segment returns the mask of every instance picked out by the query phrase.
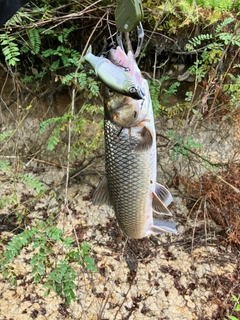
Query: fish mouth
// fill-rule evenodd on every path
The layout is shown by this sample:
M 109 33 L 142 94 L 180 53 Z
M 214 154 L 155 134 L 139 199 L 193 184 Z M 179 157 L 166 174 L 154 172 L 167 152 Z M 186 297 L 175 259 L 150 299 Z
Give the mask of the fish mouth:
M 141 88 L 143 87 L 139 86 L 138 96 L 141 98 L 139 100 L 143 99 L 142 100 L 145 98 L 145 91 Z

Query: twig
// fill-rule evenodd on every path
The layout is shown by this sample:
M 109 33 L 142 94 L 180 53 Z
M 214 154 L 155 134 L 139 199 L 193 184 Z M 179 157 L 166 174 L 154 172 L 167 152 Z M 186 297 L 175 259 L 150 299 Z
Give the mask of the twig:
M 105 13 L 102 17 L 98 22 L 91 33 L 89 38 L 88 41 L 87 41 L 82 53 L 82 56 L 84 56 L 86 51 L 87 51 L 88 46 L 89 48 L 89 43 L 94 33 L 98 26 L 102 21 L 103 19 L 107 14 L 107 12 L 105 12 Z
M 212 174 L 227 185 L 231 188 L 237 193 L 240 193 L 240 190 L 234 186 L 229 183 L 218 175 L 212 172 Z
M 172 147 L 177 146 L 178 146 L 188 151 L 204 161 L 208 163 L 212 166 L 216 166 L 223 167 L 229 164 L 227 163 L 213 163 L 209 160 L 199 154 L 191 149 L 178 142 L 174 142 L 176 143 L 173 143 Z M 161 134 L 157 134 L 157 136 L 160 136 L 164 138 L 170 142 L 172 142 L 169 138 Z M 158 144 L 157 147 L 160 147 Z

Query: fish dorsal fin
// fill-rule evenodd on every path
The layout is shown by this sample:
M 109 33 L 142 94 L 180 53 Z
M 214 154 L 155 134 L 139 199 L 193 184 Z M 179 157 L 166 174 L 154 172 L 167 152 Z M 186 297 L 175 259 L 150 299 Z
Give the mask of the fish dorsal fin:
M 166 188 L 159 184 L 157 184 L 156 191 L 157 192 L 153 192 L 153 196 L 152 207 L 153 211 L 157 213 L 157 214 L 161 214 L 165 215 L 172 216 L 172 213 L 168 210 L 167 205 L 169 205 L 172 201 L 172 197 L 170 193 Z
M 111 205 L 110 201 L 109 190 L 106 176 L 105 175 L 99 183 L 95 191 L 94 192 L 93 197 L 93 201 L 92 201 L 94 205 L 100 205 L 104 204 Z
M 153 221 L 153 225 L 152 225 L 150 230 L 150 234 L 154 234 L 171 233 L 175 234 L 177 233 L 176 228 L 176 223 L 164 220 L 156 219 L 154 217 Z
M 135 149 L 135 151 L 140 151 L 138 152 L 145 151 L 146 151 L 150 149 L 153 143 L 153 135 L 151 131 L 146 127 L 144 126 L 142 130 L 141 131 L 141 135 L 142 139 L 141 142 L 139 142 Z

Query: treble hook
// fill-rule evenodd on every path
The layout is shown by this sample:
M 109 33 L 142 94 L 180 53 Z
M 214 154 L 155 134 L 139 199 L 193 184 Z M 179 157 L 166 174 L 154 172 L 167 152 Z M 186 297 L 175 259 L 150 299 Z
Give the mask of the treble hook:
M 138 41 L 137 48 L 134 54 L 134 58 L 136 59 L 139 55 L 142 47 L 144 36 L 144 30 L 142 26 L 142 25 L 141 21 L 137 27 L 138 39 Z
M 142 47 L 144 36 L 144 31 L 141 23 L 141 21 L 137 27 L 138 41 L 136 50 L 134 54 L 134 58 L 137 58 L 139 55 Z M 116 40 L 118 46 L 124 51 L 125 51 L 122 40 L 122 32 L 117 31 Z M 126 36 L 127 40 L 129 40 L 129 35 L 126 34 Z M 128 43 L 128 47 L 129 47 L 129 43 Z

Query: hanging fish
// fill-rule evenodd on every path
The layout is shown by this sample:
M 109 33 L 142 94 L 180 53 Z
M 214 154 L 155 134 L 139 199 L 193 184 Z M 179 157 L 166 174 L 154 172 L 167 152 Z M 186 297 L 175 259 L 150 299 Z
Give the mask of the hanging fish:
M 176 223 L 154 217 L 153 213 L 168 215 L 172 215 L 167 207 L 172 201 L 172 197 L 169 191 L 163 186 L 156 182 L 157 169 L 156 156 L 156 137 L 152 105 L 149 90 L 146 90 L 146 96 L 145 98 L 148 102 L 147 114 L 143 120 L 135 126 L 131 126 L 131 131 L 129 134 L 129 128 L 124 127 L 120 129 L 119 125 L 113 122 L 114 116 L 114 96 L 111 102 L 111 107 L 109 107 L 109 97 L 105 101 L 104 109 L 105 115 L 104 127 L 105 135 L 105 148 L 106 152 L 105 159 L 106 174 L 99 184 L 94 194 L 93 203 L 99 205 L 104 203 L 113 206 L 117 221 L 124 234 L 129 237 L 139 239 L 152 234 L 159 234 L 168 232 L 172 233 L 176 233 Z M 144 83 L 144 89 L 149 88 L 146 80 L 141 77 L 141 83 Z M 122 107 L 122 112 L 128 109 L 127 105 Z M 126 114 L 125 124 L 128 121 L 127 110 Z M 133 125 L 131 112 L 129 118 Z M 121 61 L 124 65 L 128 61 Z M 116 101 L 120 97 L 115 97 Z M 118 106 L 118 102 L 115 102 Z

